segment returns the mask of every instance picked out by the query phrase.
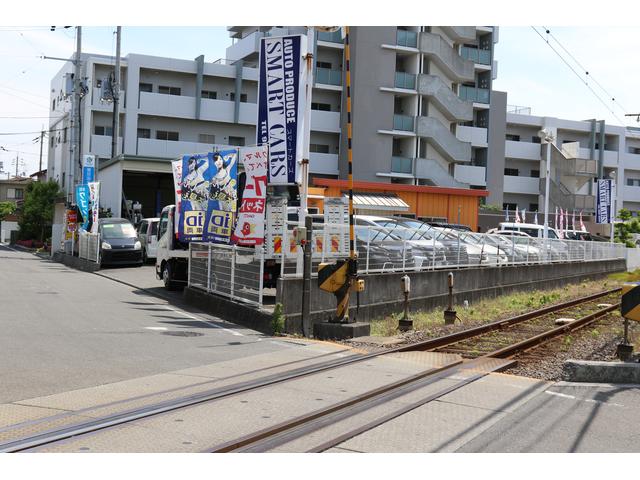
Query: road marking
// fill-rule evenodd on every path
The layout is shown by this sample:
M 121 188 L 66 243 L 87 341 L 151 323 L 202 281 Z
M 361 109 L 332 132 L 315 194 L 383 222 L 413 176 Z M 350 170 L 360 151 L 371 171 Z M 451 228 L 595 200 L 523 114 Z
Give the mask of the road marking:
M 188 313 L 184 311 L 170 306 L 157 303 L 147 299 L 148 303 L 154 305 L 159 306 L 184 316 L 206 324 L 214 328 L 220 329 L 235 336 L 239 336 L 244 337 L 243 334 L 232 329 L 225 328 Z
M 152 330 L 165 331 L 169 329 L 166 327 L 143 327 L 146 329 Z
M 545 393 L 551 395 L 569 399 L 573 400 L 582 401 L 588 403 L 593 403 L 619 407 L 624 407 L 624 405 L 616 403 L 596 400 L 592 399 L 578 399 L 576 396 L 546 390 Z

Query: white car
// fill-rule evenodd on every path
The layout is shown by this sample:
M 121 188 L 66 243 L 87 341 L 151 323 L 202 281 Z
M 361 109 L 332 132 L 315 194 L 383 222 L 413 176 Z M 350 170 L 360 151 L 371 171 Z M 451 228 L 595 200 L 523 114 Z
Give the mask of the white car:
M 155 259 L 157 256 L 158 230 L 159 218 L 147 218 L 142 220 L 137 229 L 139 238 L 142 244 L 143 254 L 143 260 L 146 264 L 147 259 Z

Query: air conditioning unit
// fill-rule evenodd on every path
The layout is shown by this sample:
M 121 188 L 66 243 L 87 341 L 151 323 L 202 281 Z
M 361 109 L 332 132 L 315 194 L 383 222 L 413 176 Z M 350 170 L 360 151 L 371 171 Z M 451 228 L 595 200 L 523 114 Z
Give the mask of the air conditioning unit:
M 64 83 L 63 94 L 65 98 L 70 96 L 73 94 L 74 90 L 74 74 L 72 73 L 66 73 L 64 76 Z

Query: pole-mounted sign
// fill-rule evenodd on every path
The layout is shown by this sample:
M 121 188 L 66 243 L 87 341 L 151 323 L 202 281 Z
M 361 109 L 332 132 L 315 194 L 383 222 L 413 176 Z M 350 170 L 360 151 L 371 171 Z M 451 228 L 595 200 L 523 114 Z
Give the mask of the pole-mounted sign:
M 300 183 L 298 164 L 303 155 L 304 121 L 306 71 L 303 58 L 307 50 L 306 37 L 301 35 L 292 35 L 281 37 L 265 37 L 261 39 L 259 75 L 258 102 L 257 145 L 269 145 L 269 183 L 283 185 Z

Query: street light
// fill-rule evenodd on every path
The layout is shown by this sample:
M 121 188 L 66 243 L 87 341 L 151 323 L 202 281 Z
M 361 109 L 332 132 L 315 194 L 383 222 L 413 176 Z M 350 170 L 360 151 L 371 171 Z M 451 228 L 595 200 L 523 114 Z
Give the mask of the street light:
M 544 221 L 543 238 L 548 239 L 548 215 L 549 201 L 550 179 L 551 144 L 555 141 L 555 137 L 552 131 L 547 128 L 543 128 L 538 133 L 542 143 L 547 145 L 546 160 L 545 196 L 544 203 Z

